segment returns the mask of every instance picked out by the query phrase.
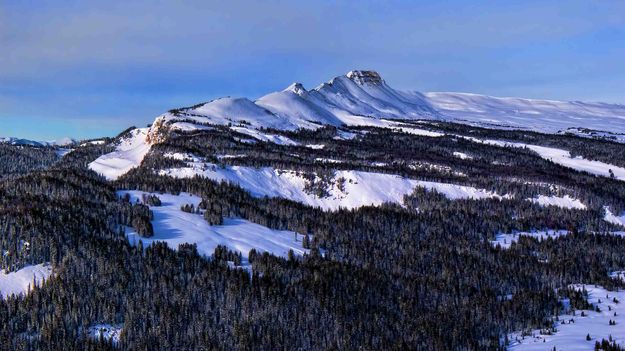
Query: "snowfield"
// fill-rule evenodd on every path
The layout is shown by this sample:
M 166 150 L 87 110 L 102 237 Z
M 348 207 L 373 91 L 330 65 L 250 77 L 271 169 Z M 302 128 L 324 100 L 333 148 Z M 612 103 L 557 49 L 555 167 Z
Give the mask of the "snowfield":
M 606 163 L 599 161 L 589 160 L 580 156 L 576 157 L 572 157 L 569 151 L 561 149 L 529 144 L 496 140 L 486 140 L 459 135 L 455 136 L 466 139 L 474 142 L 503 147 L 507 147 L 526 148 L 535 152 L 542 158 L 563 166 L 579 171 L 586 172 L 591 174 L 609 177 L 613 174 L 616 179 L 625 181 L 625 168 Z
M 197 244 L 198 252 L 203 255 L 211 256 L 218 245 L 225 245 L 231 250 L 241 252 L 244 263 L 247 262 L 248 254 L 251 248 L 261 252 L 268 252 L 276 256 L 287 257 L 290 249 L 297 255 L 302 255 L 309 251 L 302 247 L 303 236 L 291 231 L 285 231 L 273 230 L 240 218 L 224 218 L 224 225 L 210 226 L 201 214 L 183 212 L 180 207 L 191 203 L 196 209 L 201 201 L 199 197 L 185 193 L 178 195 L 153 193 L 162 201 L 162 206 L 151 206 L 154 216 L 153 224 L 154 236 L 149 238 L 140 237 L 132 228 L 128 228 L 126 233 L 130 243 L 136 245 L 141 240 L 146 247 L 158 241 L 167 243 L 170 248 L 177 249 L 179 245 L 184 243 Z M 139 191 L 119 191 L 118 196 L 130 195 L 132 203 L 141 202 L 142 195 L 147 193 Z
M 292 140 L 285 136 L 280 135 L 276 135 L 264 133 L 258 130 L 242 127 L 231 127 L 231 129 L 239 133 L 248 135 L 260 141 L 269 142 L 280 145 L 286 145 L 290 146 L 294 145 L 298 145 L 300 144 Z
M 90 169 L 102 175 L 109 180 L 115 180 L 132 169 L 140 165 L 143 159 L 150 149 L 150 145 L 146 141 L 146 139 L 149 128 L 141 128 L 132 130 L 129 138 L 125 139 L 117 146 L 115 151 L 101 156 L 89 164 Z
M 336 77 L 312 90 L 306 90 L 300 83 L 295 83 L 284 90 L 266 95 L 255 101 L 244 98 L 221 98 L 203 104 L 166 113 L 158 117 L 151 127 L 133 130 L 130 138 L 122 142 L 114 152 L 102 156 L 90 164 L 90 168 L 110 180 L 114 180 L 140 164 L 143 158 L 150 151 L 150 146 L 145 140 L 146 135 L 158 135 L 158 129 L 168 125 L 170 130 L 189 131 L 209 129 L 211 124 L 230 125 L 232 129 L 251 137 L 250 142 L 257 140 L 284 145 L 297 145 L 298 143 L 283 136 L 261 132 L 260 128 L 272 128 L 280 130 L 295 130 L 299 128 L 315 129 L 325 125 L 342 126 L 346 125 L 379 127 L 426 137 L 442 137 L 444 133 L 423 129 L 411 124 L 397 121 L 398 119 L 409 120 L 439 119 L 499 128 L 527 129 L 550 133 L 577 128 L 580 134 L 584 135 L 583 128 L 601 130 L 609 126 L 610 130 L 601 133 L 612 134 L 619 140 L 625 142 L 625 105 L 502 98 L 456 93 L 423 93 L 400 91 L 392 88 L 374 71 L 350 71 L 345 75 Z M 493 145 L 529 148 L 544 158 L 573 169 L 603 176 L 613 176 L 625 181 L 625 169 L 599 161 L 586 160 L 580 157 L 572 157 L 569 151 L 555 148 L 493 140 L 480 140 L 472 137 L 458 136 L 474 141 Z M 354 138 L 357 134 L 341 131 L 340 139 Z M 457 157 L 466 158 L 464 154 L 458 152 Z
M 50 277 L 52 273 L 52 269 L 50 265 L 46 264 L 35 265 L 27 266 L 14 272 L 6 273 L 4 271 L 0 271 L 0 295 L 2 298 L 6 298 L 12 295 L 26 294 L 33 286 L 33 282 L 38 285 L 42 283 Z
M 609 276 L 612 278 L 617 279 L 619 279 L 625 282 L 625 271 L 614 271 L 616 272 L 611 272 Z
M 556 133 L 578 127 L 607 132 L 605 135 L 611 135 L 622 141 L 625 141 L 625 105 L 618 104 L 596 103 L 573 101 L 573 102 L 515 98 L 504 98 L 466 93 L 438 92 L 424 93 L 429 104 L 441 114 L 449 119 L 462 123 L 471 123 L 486 127 L 500 127 L 531 130 L 548 133 Z
M 523 145 L 539 154 L 543 158 L 566 167 L 585 172 L 606 177 L 610 177 L 611 175 L 610 171 L 612 171 L 616 179 L 625 181 L 625 168 L 598 161 L 584 159 L 580 156 L 576 157 L 572 157 L 569 151 L 560 149 L 534 145 Z
M 546 230 L 542 231 L 522 232 L 507 233 L 503 233 L 497 234 L 495 240 L 491 241 L 491 244 L 495 247 L 499 246 L 504 249 L 509 249 L 513 243 L 518 242 L 519 238 L 523 236 L 534 238 L 540 241 L 545 240 L 549 238 L 555 239 L 561 236 L 569 234 L 568 230 Z
M 527 200 L 543 206 L 555 206 L 563 208 L 572 209 L 586 209 L 586 205 L 585 205 L 578 199 L 573 198 L 568 195 L 564 195 L 563 197 L 553 196 L 540 195 L 536 198 L 532 198 Z
M 453 156 L 457 157 L 464 160 L 470 159 L 469 160 L 473 158 L 473 157 L 465 153 L 456 151 L 454 153 L 453 151 Z
M 610 338 L 622 347 L 625 347 L 625 291 L 608 291 L 603 288 L 592 285 L 580 285 L 573 286 L 578 290 L 587 289 L 589 297 L 588 301 L 593 305 L 600 308 L 601 312 L 590 310 L 584 310 L 585 317 L 581 317 L 581 311 L 576 311 L 574 315 L 570 314 L 558 316 L 560 321 L 556 321 L 556 332 L 552 335 L 543 335 L 540 330 L 534 330 L 524 337 L 522 332 L 517 332 L 508 336 L 511 344 L 508 350 L 515 351 L 546 351 L 554 349 L 558 350 L 575 351 L 579 350 L 590 351 L 594 350 L 595 342 Z M 609 325 L 610 320 L 616 321 L 616 325 Z M 587 335 L 591 337 L 590 341 L 585 340 Z M 614 297 L 619 302 L 615 304 Z
M 330 196 L 326 197 L 320 197 L 305 191 L 306 181 L 304 175 L 295 171 L 285 170 L 279 170 L 269 167 L 258 168 L 239 166 L 227 166 L 223 168 L 213 164 L 203 162 L 193 155 L 174 156 L 178 159 L 193 159 L 193 162 L 188 162 L 188 167 L 162 170 L 160 174 L 181 178 L 189 178 L 198 175 L 217 181 L 224 181 L 236 184 L 248 191 L 254 196 L 259 197 L 267 196 L 284 198 L 328 210 L 336 210 L 341 207 L 351 209 L 369 205 L 377 206 L 386 202 L 402 204 L 404 196 L 412 193 L 417 186 L 442 193 L 451 200 L 460 199 L 472 199 L 499 198 L 500 196 L 492 192 L 467 186 L 452 184 L 413 180 L 390 174 L 342 170 L 336 171 L 328 188 Z
M 389 127 L 381 119 L 439 119 L 488 127 L 530 130 L 548 133 L 571 132 L 584 136 L 598 135 L 612 137 L 620 141 L 625 141 L 625 105 L 600 103 L 570 102 L 513 98 L 501 98 L 474 94 L 437 92 L 423 93 L 412 91 L 400 91 L 389 86 L 376 71 L 351 71 L 309 90 L 299 83 L 294 83 L 282 91 L 270 93 L 254 101 L 244 98 L 220 98 L 198 106 L 179 110 L 186 115 L 179 117 L 175 114 L 168 113 L 161 116 L 167 121 L 192 120 L 200 124 L 237 124 L 244 123 L 254 130 L 262 127 L 289 130 L 300 128 L 315 129 L 322 125 L 363 125 Z M 420 135 L 436 136 L 436 132 L 414 129 L 405 131 Z
M 605 208 L 604 206 L 605 214 L 604 220 L 611 223 L 623 226 L 625 227 L 625 213 L 624 213 L 619 216 L 614 215 L 611 211 L 609 207 L 606 206 Z

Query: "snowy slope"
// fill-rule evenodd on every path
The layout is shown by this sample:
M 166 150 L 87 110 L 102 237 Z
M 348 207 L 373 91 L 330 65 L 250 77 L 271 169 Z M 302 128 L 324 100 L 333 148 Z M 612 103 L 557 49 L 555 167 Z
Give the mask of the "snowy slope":
M 605 215 L 604 220 L 613 224 L 620 225 L 625 227 L 625 213 L 624 213 L 619 216 L 613 214 L 609 207 L 606 206 L 604 209 L 605 209 Z
M 245 98 L 221 98 L 201 105 L 175 111 L 160 116 L 168 123 L 183 120 L 191 120 L 200 124 L 245 124 L 255 128 L 263 127 L 290 130 L 301 128 L 317 128 L 322 125 L 361 125 L 372 119 L 377 120 L 384 118 L 408 119 L 431 118 L 440 116 L 429 104 L 422 94 L 398 91 L 390 87 L 375 71 L 351 71 L 345 75 L 336 77 L 314 89 L 308 91 L 300 83 L 294 83 L 285 90 L 268 94 L 253 102 Z
M 259 129 L 266 128 L 293 130 L 300 128 L 317 128 L 323 125 L 345 125 L 381 127 L 422 136 L 433 137 L 443 136 L 443 133 L 421 129 L 391 119 L 441 119 L 481 125 L 525 129 L 553 133 L 574 128 L 578 133 L 585 134 L 584 128 L 603 130 L 603 133 L 623 133 L 618 139 L 625 142 L 625 105 L 502 98 L 497 98 L 472 94 L 450 93 L 425 93 L 401 91 L 391 88 L 378 73 L 371 71 L 351 71 L 344 75 L 336 77 L 309 91 L 296 82 L 284 90 L 268 94 L 255 101 L 244 98 L 222 98 L 190 107 L 173 110 L 158 117 L 149 129 L 136 129 L 132 137 L 118 145 L 115 152 L 102 156 L 89 165 L 91 169 L 113 180 L 140 164 L 152 144 L 160 142 L 170 130 L 189 131 L 211 128 L 213 124 L 226 125 L 255 139 L 285 145 L 296 145 L 294 141 Z M 567 150 L 492 140 L 474 140 L 488 144 L 530 148 L 542 157 L 567 167 L 609 177 L 611 169 L 617 179 L 625 180 L 625 169 L 601 162 L 572 157 Z
M 526 148 L 535 152 L 541 157 L 545 159 L 563 166 L 576 170 L 606 177 L 612 177 L 612 173 L 614 178 L 625 181 L 625 168 L 599 161 L 591 160 L 586 159 L 580 156 L 574 157 L 566 150 L 555 148 L 529 144 L 496 140 L 486 140 L 458 135 L 457 136 L 474 142 L 504 147 L 509 147 Z
M 41 142 L 31 140 L 12 137 L 0 137 L 0 143 L 4 144 L 17 145 L 39 146 L 43 146 L 45 145 Z
M 298 234 L 295 241 L 296 234 L 291 231 L 283 231 L 275 230 L 238 218 L 225 218 L 223 225 L 210 226 L 201 214 L 183 212 L 180 207 L 187 204 L 193 204 L 196 209 L 201 200 L 198 196 L 183 193 L 179 195 L 163 194 L 155 194 L 162 201 L 162 206 L 154 206 L 150 208 L 153 212 L 155 218 L 152 222 L 154 230 L 154 237 L 144 238 L 140 236 L 129 227 L 126 235 L 132 244 L 137 244 L 141 239 L 145 246 L 157 241 L 165 242 L 172 248 L 177 249 L 180 244 L 187 243 L 195 243 L 199 253 L 208 256 L 212 255 L 217 245 L 224 245 L 234 251 L 240 252 L 245 260 L 248 256 L 249 251 L 253 248 L 261 252 L 268 252 L 278 256 L 287 257 L 289 250 L 293 250 L 294 254 L 303 255 L 307 250 L 302 247 L 303 236 Z M 130 194 L 133 203 L 141 199 L 144 192 L 138 191 L 119 191 L 118 195 Z
M 102 175 L 109 180 L 114 180 L 126 173 L 133 168 L 139 166 L 143 159 L 150 149 L 150 145 L 146 140 L 148 128 L 140 128 L 131 131 L 129 137 L 121 141 L 114 152 L 103 155 L 88 165 L 90 169 Z
M 68 137 L 61 138 L 56 140 L 46 141 L 37 141 L 26 139 L 11 137 L 0 137 L 0 143 L 15 145 L 42 146 L 66 146 L 71 145 L 76 143 L 76 140 Z
M 432 92 L 425 93 L 428 103 L 442 115 L 452 120 L 470 122 L 486 126 L 494 126 L 498 125 L 516 129 L 524 129 L 551 133 L 555 133 L 572 128 L 586 128 L 606 132 L 625 133 L 625 105 L 617 104 L 557 101 L 514 98 L 502 98 L 475 94 L 463 93 Z M 625 141 L 625 135 L 621 135 L 620 139 Z
M 27 266 L 14 272 L 9 273 L 5 273 L 5 271 L 0 271 L 0 297 L 5 298 L 13 294 L 18 295 L 27 293 L 29 289 L 32 289 L 33 283 L 40 284 L 45 280 L 49 278 L 52 272 L 51 266 L 44 264 L 35 265 Z
M 625 105 L 601 103 L 569 102 L 512 98 L 502 98 L 466 93 L 423 93 L 397 90 L 389 86 L 377 72 L 356 70 L 334 78 L 308 91 L 299 83 L 294 83 L 282 91 L 270 93 L 254 101 L 244 98 L 221 98 L 201 105 L 176 110 L 161 116 L 168 122 L 192 120 L 199 124 L 248 124 L 254 128 L 263 127 L 290 130 L 301 128 L 316 128 L 321 125 L 359 125 L 370 120 L 391 119 L 441 119 L 492 127 L 522 129 L 553 133 L 566 131 L 582 135 L 610 136 L 625 142 Z
M 260 197 L 264 196 L 285 198 L 312 206 L 317 206 L 327 210 L 335 210 L 341 207 L 350 209 L 370 205 L 376 206 L 386 202 L 402 204 L 404 196 L 412 193 L 417 186 L 440 192 L 452 200 L 465 198 L 478 199 L 500 196 L 486 190 L 460 185 L 414 180 L 390 174 L 342 170 L 336 171 L 329 188 L 330 196 L 321 198 L 304 190 L 306 185 L 306 180 L 302 174 L 295 171 L 279 170 L 269 167 L 260 168 L 237 166 L 220 167 L 214 164 L 206 163 L 191 155 L 183 155 L 175 154 L 168 157 L 185 160 L 192 160 L 187 162 L 187 167 L 163 170 L 160 174 L 181 178 L 190 178 L 197 175 L 218 181 L 225 181 L 233 183 L 249 191 L 252 195 Z M 344 189 L 339 188 L 339 179 L 344 179 Z
M 539 204 L 543 206 L 555 206 L 563 208 L 572 209 L 586 209 L 586 206 L 578 199 L 573 198 L 568 195 L 562 196 L 563 197 L 553 196 L 540 195 L 536 198 L 528 199 L 532 202 Z
M 556 349 L 570 351 L 585 350 L 590 351 L 594 350 L 595 341 L 607 340 L 611 337 L 620 347 L 625 347 L 625 307 L 625 291 L 609 291 L 603 288 L 592 285 L 574 285 L 575 289 L 580 290 L 585 288 L 588 292 L 589 297 L 588 301 L 594 306 L 598 306 L 602 312 L 588 310 L 584 311 L 585 316 L 581 316 L 581 311 L 577 311 L 575 315 L 569 314 L 560 316 L 556 324 L 557 331 L 551 335 L 543 335 L 540 330 L 531 331 L 526 337 L 519 331 L 508 336 L 511 342 L 510 351 L 544 351 Z M 616 321 L 616 325 L 609 325 L 610 320 Z M 591 341 L 586 340 L 587 335 L 590 335 Z M 619 303 L 613 302 L 615 297 Z

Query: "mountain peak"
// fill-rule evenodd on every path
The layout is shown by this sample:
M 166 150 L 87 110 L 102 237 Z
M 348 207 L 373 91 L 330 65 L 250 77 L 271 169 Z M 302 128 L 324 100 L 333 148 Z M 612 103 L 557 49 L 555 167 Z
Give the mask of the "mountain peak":
M 308 92 L 301 83 L 297 82 L 294 82 L 285 89 L 283 90 L 285 91 L 289 91 L 301 96 L 305 95 Z
M 378 72 L 370 70 L 353 70 L 346 74 L 347 78 L 360 85 L 381 85 L 384 81 Z

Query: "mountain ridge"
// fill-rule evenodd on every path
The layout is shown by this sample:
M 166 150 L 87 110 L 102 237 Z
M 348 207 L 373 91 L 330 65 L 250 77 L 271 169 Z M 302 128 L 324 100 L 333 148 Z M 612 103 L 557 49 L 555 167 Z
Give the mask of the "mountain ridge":
M 186 121 L 195 124 L 246 124 L 253 128 L 270 128 L 284 130 L 294 130 L 300 128 L 315 129 L 323 125 L 343 126 L 369 124 L 373 120 L 391 119 L 404 120 L 442 120 L 481 126 L 535 131 L 549 133 L 572 133 L 582 136 L 608 138 L 625 143 L 625 105 L 595 102 L 545 100 L 510 97 L 497 97 L 470 93 L 405 91 L 391 88 L 377 71 L 353 70 L 343 75 L 335 77 L 309 90 L 296 81 L 283 90 L 269 93 L 255 100 L 242 97 L 223 97 L 187 108 L 176 109 L 157 117 L 164 119 L 165 124 L 173 124 L 178 121 Z

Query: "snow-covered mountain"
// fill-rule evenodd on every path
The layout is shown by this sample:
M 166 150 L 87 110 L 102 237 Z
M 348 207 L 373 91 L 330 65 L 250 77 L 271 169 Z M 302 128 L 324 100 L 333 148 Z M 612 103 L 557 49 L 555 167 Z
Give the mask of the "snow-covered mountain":
M 76 143 L 76 140 L 68 137 L 61 138 L 56 140 L 46 141 L 36 141 L 27 139 L 12 137 L 0 137 L 0 143 L 15 145 L 19 145 L 38 146 L 40 147 L 45 146 L 66 146 L 71 145 Z
M 488 127 L 522 129 L 550 133 L 569 132 L 587 136 L 603 136 L 625 141 L 625 105 L 601 103 L 568 102 L 511 98 L 501 98 L 465 93 L 422 93 L 414 91 L 402 91 L 390 87 L 378 73 L 373 71 L 350 71 L 345 75 L 336 77 L 308 91 L 299 83 L 294 83 L 284 90 L 268 94 L 255 101 L 244 98 L 222 98 L 187 108 L 175 109 L 159 117 L 159 125 L 170 125 L 175 128 L 188 129 L 194 124 L 247 124 L 254 128 L 272 128 L 286 130 L 301 128 L 315 128 L 321 125 L 370 125 L 381 119 L 439 119 Z
M 341 126 L 370 126 L 397 129 L 409 133 L 432 136 L 441 136 L 446 134 L 407 126 L 397 120 L 444 120 L 498 129 L 517 129 L 553 133 L 567 132 L 587 137 L 608 137 L 613 140 L 625 142 L 625 105 L 598 103 L 566 102 L 512 98 L 500 98 L 464 93 L 425 93 L 402 91 L 390 87 L 378 73 L 373 71 L 350 71 L 345 75 L 336 77 L 308 91 L 299 83 L 293 83 L 284 90 L 268 94 L 254 101 L 246 98 L 225 97 L 189 107 L 174 109 L 157 117 L 151 127 L 136 129 L 130 133 L 130 137 L 118 143 L 116 151 L 98 158 L 89 167 L 110 179 L 115 179 L 141 163 L 151 146 L 165 140 L 171 131 L 189 131 L 206 129 L 216 125 L 230 125 L 231 129 L 258 140 L 293 145 L 286 137 L 269 133 L 260 129 L 295 130 L 299 128 L 315 129 L 324 125 Z
M 625 105 L 603 103 L 572 101 L 572 102 L 515 98 L 501 98 L 475 94 L 440 92 L 425 93 L 428 103 L 447 119 L 454 121 L 474 123 L 487 127 L 506 127 L 516 129 L 524 129 L 548 133 L 569 132 L 586 136 L 612 136 L 618 140 L 625 141 Z
M 40 146 L 42 146 L 45 145 L 40 142 L 21 138 L 11 137 L 0 137 L 0 143 L 4 144 L 19 145 Z

